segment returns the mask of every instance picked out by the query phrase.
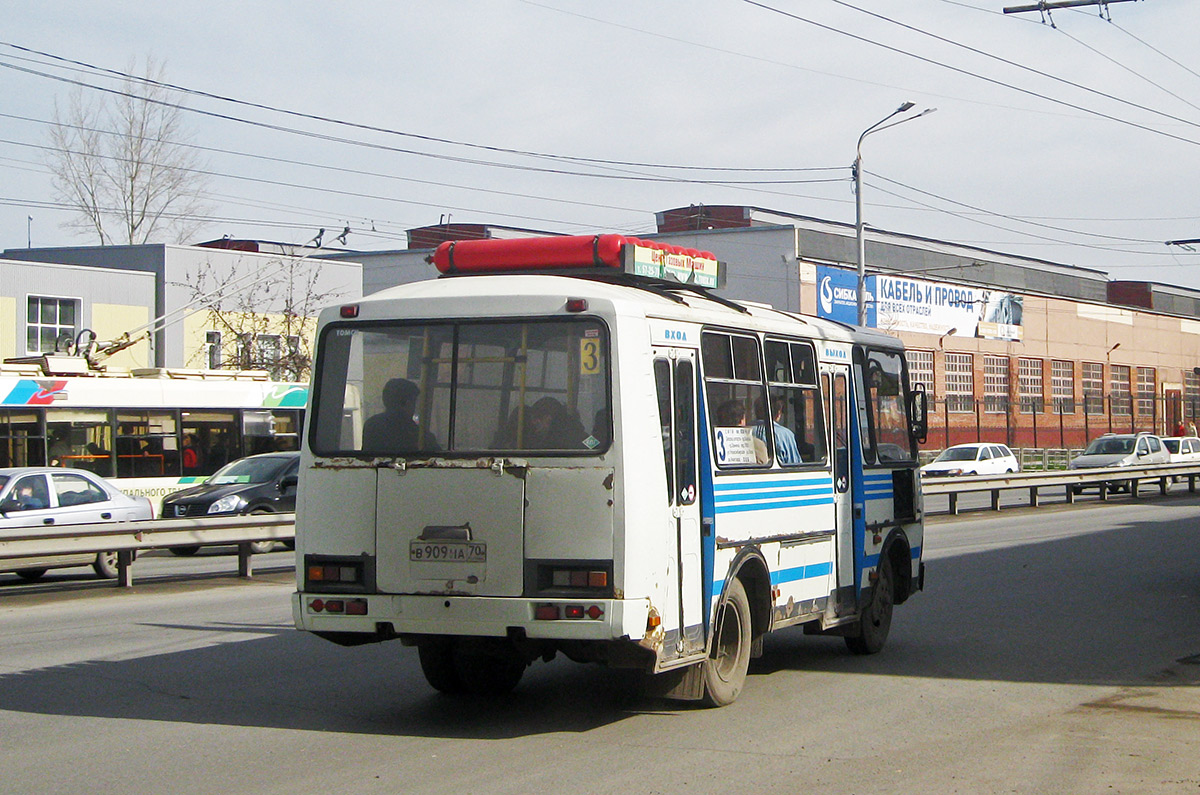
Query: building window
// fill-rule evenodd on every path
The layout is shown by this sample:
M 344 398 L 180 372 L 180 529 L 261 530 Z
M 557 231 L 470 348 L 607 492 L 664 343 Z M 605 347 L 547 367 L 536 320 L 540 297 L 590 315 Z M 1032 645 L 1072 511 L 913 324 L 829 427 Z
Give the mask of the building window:
M 1137 410 L 1139 416 L 1151 416 L 1155 414 L 1154 405 L 1156 393 L 1156 370 L 1152 367 L 1137 367 L 1137 389 L 1138 393 Z
M 1104 387 L 1103 364 L 1092 362 L 1082 362 L 1081 367 L 1081 384 L 1085 410 L 1086 414 L 1104 414 Z
M 60 340 L 66 342 L 74 342 L 77 331 L 80 303 L 79 299 L 29 296 L 27 304 L 26 329 L 26 349 L 28 354 L 48 353 L 67 346 L 59 344 Z
M 1111 365 L 1110 410 L 1113 415 L 1126 416 L 1131 414 L 1130 367 L 1123 365 Z
M 1073 414 L 1075 410 L 1074 391 L 1073 362 L 1061 360 L 1053 360 L 1051 364 L 1052 392 L 1054 411 L 1059 414 Z
M 221 333 L 218 331 L 207 331 L 205 342 L 207 350 L 207 368 L 212 370 L 221 369 L 222 365 L 221 346 Z
M 1005 356 L 984 355 L 984 411 L 988 413 L 1006 413 L 1009 405 L 1009 359 Z
M 300 348 L 300 338 L 296 336 L 287 336 L 264 334 L 238 334 L 237 351 L 238 368 L 250 370 L 267 370 L 273 380 L 297 380 L 299 375 L 295 370 Z
M 924 387 L 925 391 L 931 395 L 935 394 L 934 385 L 934 356 L 933 351 L 919 350 L 906 350 L 905 355 L 907 362 L 910 382 L 910 386 L 915 390 L 919 385 Z
M 945 396 L 948 411 L 958 413 L 971 413 L 974 409 L 974 395 L 973 358 L 972 354 L 954 353 L 945 353 Z
M 1186 371 L 1184 374 L 1185 388 L 1184 415 L 1189 419 L 1195 419 L 1200 416 L 1200 375 L 1194 371 Z
M 1044 412 L 1043 363 L 1042 359 L 1024 358 L 1018 358 L 1018 383 L 1021 413 L 1039 414 Z

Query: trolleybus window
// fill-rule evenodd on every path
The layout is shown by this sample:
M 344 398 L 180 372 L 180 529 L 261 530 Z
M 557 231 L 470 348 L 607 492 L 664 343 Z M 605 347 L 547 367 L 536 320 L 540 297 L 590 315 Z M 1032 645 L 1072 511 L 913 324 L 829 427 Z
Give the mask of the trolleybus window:
M 332 325 L 325 333 L 318 370 L 311 444 L 319 454 L 399 455 L 525 451 L 580 454 L 601 453 L 611 435 L 608 390 L 607 335 L 598 320 L 574 318 L 517 322 L 348 325 Z
M 916 453 L 911 435 L 908 415 L 902 354 L 890 351 L 871 350 L 866 353 L 864 378 L 868 408 L 867 415 L 870 433 L 864 444 L 864 460 L 868 462 L 877 461 L 881 464 L 913 461 Z
M 702 352 L 709 419 L 713 428 L 714 456 L 719 468 L 765 466 L 771 462 L 766 443 L 754 435 L 753 424 L 760 419 L 754 410 L 763 411 L 765 406 L 765 387 L 762 380 L 758 338 L 714 332 L 704 332 L 702 339 Z

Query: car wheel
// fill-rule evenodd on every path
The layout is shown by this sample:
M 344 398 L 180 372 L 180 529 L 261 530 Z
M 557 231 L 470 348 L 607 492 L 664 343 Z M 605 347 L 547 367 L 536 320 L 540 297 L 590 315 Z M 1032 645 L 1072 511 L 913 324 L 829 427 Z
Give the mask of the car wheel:
M 275 542 L 271 540 L 251 542 L 250 547 L 252 554 L 266 554 L 274 549 Z M 262 507 L 258 507 L 246 512 L 250 515 L 261 515 L 275 513 L 270 508 Z
M 43 577 L 47 572 L 47 568 L 30 568 L 28 569 L 22 569 L 15 572 L 21 579 L 30 582 L 36 581 Z
M 119 572 L 118 559 L 118 553 L 114 551 L 98 553 L 93 564 L 93 568 L 97 576 L 103 579 L 113 579 L 117 577 Z
M 728 585 L 725 596 L 717 611 L 714 636 L 709 658 L 703 662 L 704 703 L 709 706 L 725 706 L 735 701 L 744 685 L 749 663 L 752 643 L 752 624 L 749 600 L 740 579 L 733 579 Z
M 170 552 L 176 556 L 187 557 L 196 555 L 200 548 L 197 544 L 192 546 L 171 547 Z

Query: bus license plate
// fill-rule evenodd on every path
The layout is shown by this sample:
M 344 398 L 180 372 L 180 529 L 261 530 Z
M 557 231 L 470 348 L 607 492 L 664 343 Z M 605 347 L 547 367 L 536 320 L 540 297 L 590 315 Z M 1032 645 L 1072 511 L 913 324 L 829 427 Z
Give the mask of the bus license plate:
M 419 562 L 481 563 L 486 561 L 486 543 L 470 542 L 438 541 L 410 541 L 410 561 Z

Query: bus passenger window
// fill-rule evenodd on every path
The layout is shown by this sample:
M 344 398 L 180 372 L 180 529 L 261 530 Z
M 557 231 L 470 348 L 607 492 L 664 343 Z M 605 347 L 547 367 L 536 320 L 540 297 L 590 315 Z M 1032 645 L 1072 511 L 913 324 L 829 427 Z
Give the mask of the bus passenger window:
M 776 459 L 782 467 L 820 463 L 827 457 L 825 433 L 819 393 L 816 388 L 815 359 L 811 345 L 768 339 L 765 349 L 769 382 L 769 407 L 757 407 L 757 421 L 755 435 L 765 441 L 768 436 L 768 416 Z
M 712 424 L 714 457 L 718 467 L 758 467 L 770 464 L 771 458 L 767 443 L 762 436 L 755 434 L 755 422 L 762 420 L 761 413 L 765 404 L 765 387 L 762 381 L 758 338 L 714 332 L 705 332 L 702 338 L 702 350 L 709 417 Z

